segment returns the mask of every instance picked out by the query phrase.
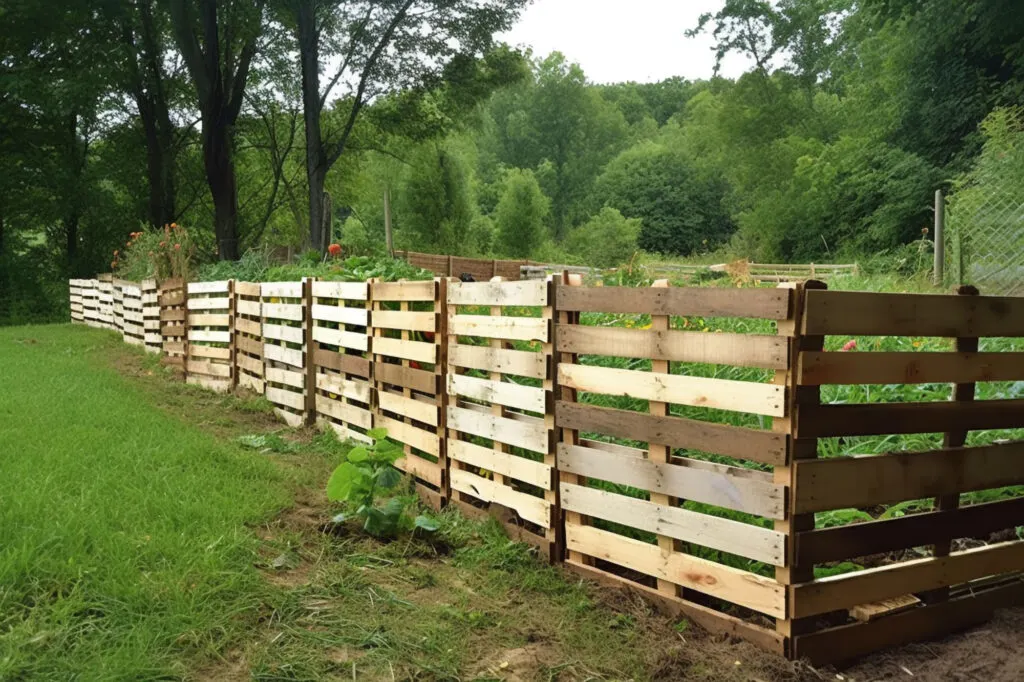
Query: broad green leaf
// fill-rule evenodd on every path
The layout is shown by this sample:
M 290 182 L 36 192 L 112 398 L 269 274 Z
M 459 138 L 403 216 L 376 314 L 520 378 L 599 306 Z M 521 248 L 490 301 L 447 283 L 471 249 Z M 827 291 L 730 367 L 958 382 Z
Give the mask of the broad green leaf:
M 377 482 L 379 486 L 385 489 L 390 489 L 397 485 L 401 480 L 402 475 L 398 470 L 390 466 L 388 466 L 379 470 L 377 477 Z
M 363 447 L 355 447 L 347 454 L 347 460 L 354 463 L 363 462 L 369 458 L 369 453 L 367 449 Z
M 327 495 L 329 500 L 336 501 L 348 500 L 354 489 L 363 478 L 363 474 L 359 468 L 349 462 L 344 462 L 335 469 L 330 478 L 327 487 Z
M 376 441 L 380 441 L 387 438 L 387 429 L 381 428 L 375 428 L 367 431 L 368 436 Z
M 429 532 L 433 532 L 438 530 L 440 526 L 439 522 L 434 518 L 424 515 L 419 515 L 415 518 L 414 523 L 415 527 Z

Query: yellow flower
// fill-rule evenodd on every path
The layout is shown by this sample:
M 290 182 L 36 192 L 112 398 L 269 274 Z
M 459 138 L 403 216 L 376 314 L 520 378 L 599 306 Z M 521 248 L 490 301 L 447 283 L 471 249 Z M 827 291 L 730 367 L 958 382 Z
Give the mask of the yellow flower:
M 653 324 L 649 323 L 639 328 L 640 329 L 648 330 L 651 329 L 652 325 Z
M 920 348 L 922 344 L 922 342 L 918 340 L 916 340 L 912 342 L 912 346 L 915 348 Z

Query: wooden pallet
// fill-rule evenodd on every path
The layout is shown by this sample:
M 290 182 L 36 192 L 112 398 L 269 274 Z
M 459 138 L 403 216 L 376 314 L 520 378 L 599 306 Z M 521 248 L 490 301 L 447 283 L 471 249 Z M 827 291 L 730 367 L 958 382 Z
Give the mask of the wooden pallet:
M 261 308 L 263 343 L 265 395 L 274 406 L 275 411 L 289 426 L 298 427 L 306 424 L 308 415 L 307 394 L 307 373 L 308 349 L 306 331 L 309 322 L 306 290 L 308 285 L 304 282 L 270 282 L 261 284 Z
M 315 371 L 315 412 L 318 423 L 333 429 L 340 438 L 369 442 L 366 432 L 373 427 L 373 390 L 370 355 L 369 298 L 369 284 L 365 282 L 312 282 L 311 334 Z
M 83 322 L 87 325 L 93 327 L 99 327 L 99 284 L 97 279 L 90 279 L 88 280 L 81 280 L 81 290 L 83 313 Z
M 261 285 L 257 283 L 240 282 L 236 281 L 234 285 L 234 317 L 233 321 L 235 362 L 235 374 L 238 386 L 249 389 L 259 394 L 263 394 L 265 390 L 261 305 Z
M 112 328 L 123 336 L 124 324 L 124 312 L 123 305 L 124 293 L 123 289 L 128 282 L 116 278 L 112 280 L 112 293 L 113 297 L 112 316 Z
M 180 279 L 169 279 L 159 282 L 158 297 L 160 309 L 160 331 L 162 338 L 162 363 L 172 367 L 184 374 L 187 351 L 186 306 L 187 297 L 185 283 Z
M 69 302 L 71 319 L 72 323 L 77 323 L 81 324 L 85 322 L 84 313 L 84 301 L 83 292 L 89 285 L 89 280 L 77 279 L 71 279 L 69 282 Z
M 452 500 L 464 510 L 492 510 L 517 537 L 537 545 L 546 558 L 555 559 L 559 540 L 556 490 L 554 483 L 554 419 L 550 408 L 553 400 L 552 345 L 552 304 L 549 281 L 499 281 L 467 283 L 452 281 L 448 284 L 447 306 L 448 369 L 447 450 Z
M 138 283 L 122 282 L 120 287 L 122 294 L 121 316 L 122 324 L 122 333 L 124 342 L 135 345 L 144 346 L 144 325 L 142 298 L 142 290 Z
M 233 335 L 234 297 L 233 280 L 212 282 L 190 282 L 187 286 L 187 324 L 188 338 L 186 372 L 187 382 L 220 392 L 229 392 L 235 385 L 234 365 L 234 342 Z
M 376 427 L 388 429 L 388 438 L 403 445 L 405 456 L 396 463 L 397 467 L 414 478 L 423 498 L 439 510 L 449 497 L 444 433 L 445 425 L 443 376 L 444 372 L 443 344 L 444 302 L 447 292 L 447 280 L 435 279 L 426 281 L 382 282 L 378 280 L 371 283 L 372 314 L 371 318 L 375 400 L 374 422 Z
M 147 352 L 161 353 L 162 349 L 162 344 L 159 297 L 157 282 L 152 278 L 141 282 L 141 300 L 143 315 L 144 346 Z
M 112 275 L 108 274 L 104 274 L 97 277 L 97 311 L 96 316 L 99 327 L 109 329 L 115 329 L 113 309 L 114 299 L 114 288 Z
M 708 378 L 694 372 L 706 363 L 760 368 L 785 373 L 789 366 L 789 338 L 782 336 L 696 333 L 673 328 L 672 320 L 682 316 L 746 317 L 779 320 L 783 331 L 790 312 L 790 290 L 671 289 L 663 282 L 649 289 L 556 285 L 559 402 L 555 406 L 556 423 L 561 429 L 558 466 L 568 565 L 587 574 L 659 595 L 660 601 L 716 630 L 740 634 L 781 653 L 786 633 L 741 620 L 716 605 L 724 603 L 758 614 L 761 623 L 784 622 L 788 616 L 785 586 L 778 579 L 738 569 L 723 563 L 723 555 L 736 555 L 782 569 L 787 566 L 785 530 L 706 513 L 708 506 L 780 522 L 786 521 L 786 485 L 776 482 L 772 473 L 747 466 L 742 461 L 782 468 L 787 464 L 787 440 L 783 427 L 772 431 L 707 422 L 706 408 L 784 419 L 788 416 L 785 385 Z M 639 328 L 592 327 L 583 313 L 650 315 L 650 324 Z M 633 366 L 649 361 L 649 369 L 621 369 L 580 362 L 591 355 L 630 358 Z M 735 466 L 714 462 L 698 453 L 709 453 L 738 460 Z M 672 415 L 672 405 L 690 408 L 686 417 Z M 622 441 L 647 443 L 646 448 L 627 447 Z M 684 509 L 684 499 L 701 504 Z

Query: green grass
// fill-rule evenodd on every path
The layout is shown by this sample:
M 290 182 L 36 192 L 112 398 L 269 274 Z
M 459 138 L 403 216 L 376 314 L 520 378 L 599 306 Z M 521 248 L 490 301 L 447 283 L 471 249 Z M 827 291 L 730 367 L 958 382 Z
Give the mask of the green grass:
M 151 407 L 144 393 L 112 368 L 99 364 L 109 347 L 123 343 L 115 335 L 75 326 L 0 328 L 0 501 L 0 679 L 153 679 L 179 676 L 184 658 L 202 657 L 239 638 L 256 619 L 262 583 L 256 568 L 257 542 L 246 526 L 267 518 L 290 501 L 285 475 L 270 463 Z

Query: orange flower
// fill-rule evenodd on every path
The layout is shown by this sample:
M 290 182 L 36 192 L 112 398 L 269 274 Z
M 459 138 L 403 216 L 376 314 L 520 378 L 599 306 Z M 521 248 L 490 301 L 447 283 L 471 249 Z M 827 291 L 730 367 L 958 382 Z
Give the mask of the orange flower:
M 170 225 L 171 228 L 173 229 L 177 229 L 178 227 L 179 226 L 175 223 L 173 221 Z
M 181 246 L 180 247 L 180 243 L 176 243 L 174 246 L 175 251 L 176 250 L 180 250 Z
M 165 247 L 167 246 L 167 242 L 165 241 L 161 241 L 159 245 L 161 246 L 159 247 Z
M 342 248 L 339 244 L 335 243 L 329 244 L 328 251 L 332 257 L 336 257 L 341 254 Z

